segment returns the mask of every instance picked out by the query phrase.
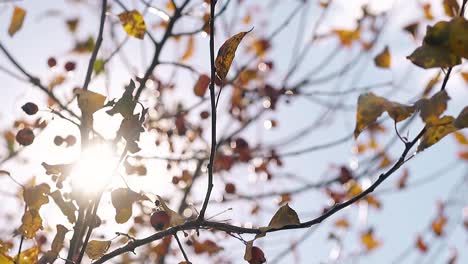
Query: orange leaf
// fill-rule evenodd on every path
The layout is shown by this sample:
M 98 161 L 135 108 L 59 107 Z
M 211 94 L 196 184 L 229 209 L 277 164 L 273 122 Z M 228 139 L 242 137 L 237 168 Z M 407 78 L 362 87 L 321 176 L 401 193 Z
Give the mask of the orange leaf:
M 419 250 L 424 253 L 427 252 L 428 248 L 426 244 L 423 240 L 421 236 L 419 234 L 417 237 L 416 245 Z
M 384 50 L 380 53 L 374 58 L 374 62 L 377 67 L 384 68 L 389 68 L 391 65 L 391 57 L 388 46 L 385 46 Z
M 444 215 L 440 215 L 435 219 L 434 220 L 431 225 L 433 232 L 438 236 L 442 236 L 444 228 L 447 223 L 447 219 Z
M 371 251 L 375 249 L 381 245 L 381 242 L 375 239 L 373 235 L 373 231 L 374 230 L 370 229 L 369 230 L 361 235 L 361 242 L 365 247 L 368 250 L 366 251 Z
M 23 24 L 25 16 L 26 16 L 26 10 L 18 6 L 15 6 L 13 12 L 13 13 L 8 30 L 8 33 L 11 37 L 17 33 L 21 28 Z

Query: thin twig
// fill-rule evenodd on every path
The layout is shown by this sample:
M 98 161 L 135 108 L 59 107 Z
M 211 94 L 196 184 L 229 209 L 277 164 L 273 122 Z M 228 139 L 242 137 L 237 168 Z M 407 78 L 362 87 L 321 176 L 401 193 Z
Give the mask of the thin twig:
M 215 59 L 214 50 L 214 36 L 215 12 L 216 0 L 212 0 L 210 6 L 210 40 L 209 44 L 210 48 L 211 80 L 209 88 L 210 92 L 211 112 L 211 142 L 210 157 L 208 167 L 208 183 L 207 190 L 204 201 L 203 205 L 200 211 L 199 220 L 203 220 L 208 204 L 209 199 L 213 188 L 213 173 L 214 161 L 216 150 L 216 122 L 217 117 L 216 102 L 215 85 L 214 81 L 216 77 Z
M 182 253 L 186 262 L 188 263 L 192 263 L 189 260 L 187 255 L 183 248 L 183 247 L 178 236 L 177 237 L 177 233 L 176 233 L 172 236 L 174 236 Z

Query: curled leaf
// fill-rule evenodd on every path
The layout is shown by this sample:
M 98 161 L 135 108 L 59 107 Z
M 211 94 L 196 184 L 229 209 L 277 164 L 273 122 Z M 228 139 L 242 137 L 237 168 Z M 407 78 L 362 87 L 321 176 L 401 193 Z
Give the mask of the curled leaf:
M 215 61 L 215 65 L 217 74 L 222 81 L 226 76 L 230 68 L 236 52 L 237 48 L 242 40 L 246 34 L 247 34 L 251 31 L 242 32 L 237 34 L 226 40 L 219 50 Z
M 57 232 L 53 240 L 51 247 L 52 248 L 48 251 L 40 258 L 39 263 L 41 264 L 54 263 L 63 247 L 66 233 L 69 231 L 65 226 L 59 224 L 58 226 L 57 224 Z
M 435 46 L 424 44 L 413 51 L 413 53 L 407 57 L 410 61 L 416 65 L 426 69 L 429 68 L 446 68 L 451 67 L 457 65 L 461 63 L 461 59 L 451 52 L 448 48 L 444 47 Z
M 28 209 L 24 214 L 22 218 L 22 224 L 19 229 L 19 232 L 27 238 L 30 239 L 34 238 L 34 237 L 36 233 L 39 229 L 42 229 L 42 220 L 39 214 L 38 210 L 32 209 Z
M 87 245 L 85 251 L 86 255 L 92 260 L 95 260 L 100 258 L 106 253 L 109 248 L 111 244 L 111 241 L 105 241 L 91 240 Z
M 75 212 L 76 212 L 76 208 L 72 201 L 64 201 L 63 197 L 59 190 L 53 191 L 50 195 L 58 206 L 64 215 L 67 216 L 69 222 L 71 223 L 75 223 L 76 219 Z

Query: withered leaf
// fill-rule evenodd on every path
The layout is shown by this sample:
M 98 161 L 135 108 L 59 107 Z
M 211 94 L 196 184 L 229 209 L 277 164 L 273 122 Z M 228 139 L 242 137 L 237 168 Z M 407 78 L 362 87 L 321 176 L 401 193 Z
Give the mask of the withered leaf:
M 116 212 L 115 218 L 116 222 L 120 224 L 124 223 L 128 221 L 132 215 L 132 211 L 133 203 L 137 201 L 148 200 L 146 196 L 135 192 L 129 189 L 125 188 L 121 188 L 111 191 L 111 200 Z
M 27 238 L 30 239 L 34 238 L 36 233 L 39 229 L 42 229 L 42 220 L 37 209 L 28 209 L 24 214 L 22 218 L 22 224 L 19 229 L 19 232 Z
M 39 260 L 39 264 L 43 264 L 54 263 L 63 247 L 66 233 L 69 231 L 65 226 L 59 224 L 59 225 L 56 226 L 57 232 L 53 240 L 51 245 L 51 249 L 46 252 Z
M 252 29 L 250 31 L 242 32 L 235 35 L 225 41 L 218 51 L 218 53 L 215 62 L 216 71 L 218 75 L 221 80 L 225 79 L 228 72 L 234 59 L 237 48 L 245 35 L 249 33 Z
M 64 215 L 67 216 L 69 222 L 73 224 L 76 220 L 75 212 L 77 210 L 73 202 L 69 201 L 64 201 L 63 196 L 60 192 L 60 191 L 57 190 L 53 192 L 50 195 L 58 206 Z

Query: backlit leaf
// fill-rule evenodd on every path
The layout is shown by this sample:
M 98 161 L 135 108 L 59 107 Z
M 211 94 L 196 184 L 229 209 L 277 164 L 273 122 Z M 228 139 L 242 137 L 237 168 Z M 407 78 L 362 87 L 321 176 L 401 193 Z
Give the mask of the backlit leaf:
M 225 79 L 226 76 L 230 68 L 236 52 L 237 48 L 242 40 L 246 34 L 250 32 L 251 31 L 242 32 L 235 35 L 225 41 L 218 51 L 218 53 L 215 62 L 216 71 L 218 75 L 221 80 Z
M 111 244 L 111 241 L 105 241 L 91 240 L 87 245 L 85 251 L 86 254 L 90 259 L 95 260 L 100 258 L 106 253 L 109 248 Z
M 463 133 L 456 131 L 457 132 L 453 132 L 453 135 L 458 143 L 464 145 L 468 145 L 468 139 Z
M 115 104 L 112 109 L 106 111 L 109 115 L 113 115 L 117 113 L 119 113 L 125 118 L 130 118 L 133 116 L 134 108 L 135 110 L 136 101 L 134 100 L 133 93 L 135 89 L 135 84 L 133 80 L 130 80 L 130 84 L 125 87 L 125 91 L 123 93 L 121 97 Z
M 118 16 L 122 25 L 129 36 L 132 36 L 139 39 L 143 39 L 145 34 L 146 29 L 146 25 L 143 16 L 136 10 L 132 10 L 130 11 L 126 11 L 119 14 Z
M 105 68 L 104 69 L 105 63 L 106 62 L 102 59 L 97 59 L 94 64 L 93 69 L 93 70 L 96 76 L 97 75 L 98 75 L 104 72 Z
M 59 225 L 55 226 L 57 227 L 57 232 L 53 240 L 51 245 L 51 249 L 49 250 L 40 258 L 39 263 L 41 264 L 54 263 L 54 261 L 58 258 L 59 254 L 63 247 L 66 233 L 69 231 L 65 226 L 59 224 Z
M 15 257 L 15 263 L 28 264 L 36 264 L 38 261 L 38 256 L 40 251 L 38 246 L 34 246 L 22 252 L 21 252 L 19 256 L 20 257 Z
M 48 184 L 44 183 L 41 184 L 33 187 L 27 188 L 24 190 L 23 194 L 24 200 L 26 204 L 29 209 L 39 210 L 40 208 L 43 204 L 47 204 L 49 201 L 48 196 L 46 196 L 50 194 L 50 188 Z
M 28 209 L 24 214 L 22 218 L 22 224 L 19 229 L 19 232 L 27 238 L 30 239 L 34 238 L 36 233 L 39 229 L 42 229 L 42 220 L 39 214 L 38 210 L 32 209 Z
M 391 65 L 391 57 L 388 46 L 386 46 L 382 52 L 377 55 L 374 59 L 374 62 L 377 67 L 384 68 L 389 68 Z
M 76 220 L 75 212 L 77 210 L 73 202 L 69 201 L 64 201 L 63 197 L 59 190 L 53 191 L 50 195 L 58 206 L 64 215 L 67 216 L 69 222 L 73 224 Z
M 75 89 L 75 93 L 78 97 L 78 105 L 81 110 L 83 114 L 89 117 L 92 117 L 92 114 L 103 107 L 105 102 L 106 98 L 105 96 L 95 92 L 87 90 L 79 89 Z
M 111 200 L 116 212 L 115 218 L 116 222 L 120 224 L 124 223 L 128 221 L 132 215 L 132 211 L 133 203 L 137 201 L 145 200 L 149 199 L 143 195 L 126 188 L 120 188 L 112 191 L 111 194 Z
M 21 28 L 23 24 L 26 14 L 26 10 L 18 6 L 15 6 L 13 12 L 12 16 L 8 30 L 8 34 L 11 36 L 12 36 L 18 32 Z

